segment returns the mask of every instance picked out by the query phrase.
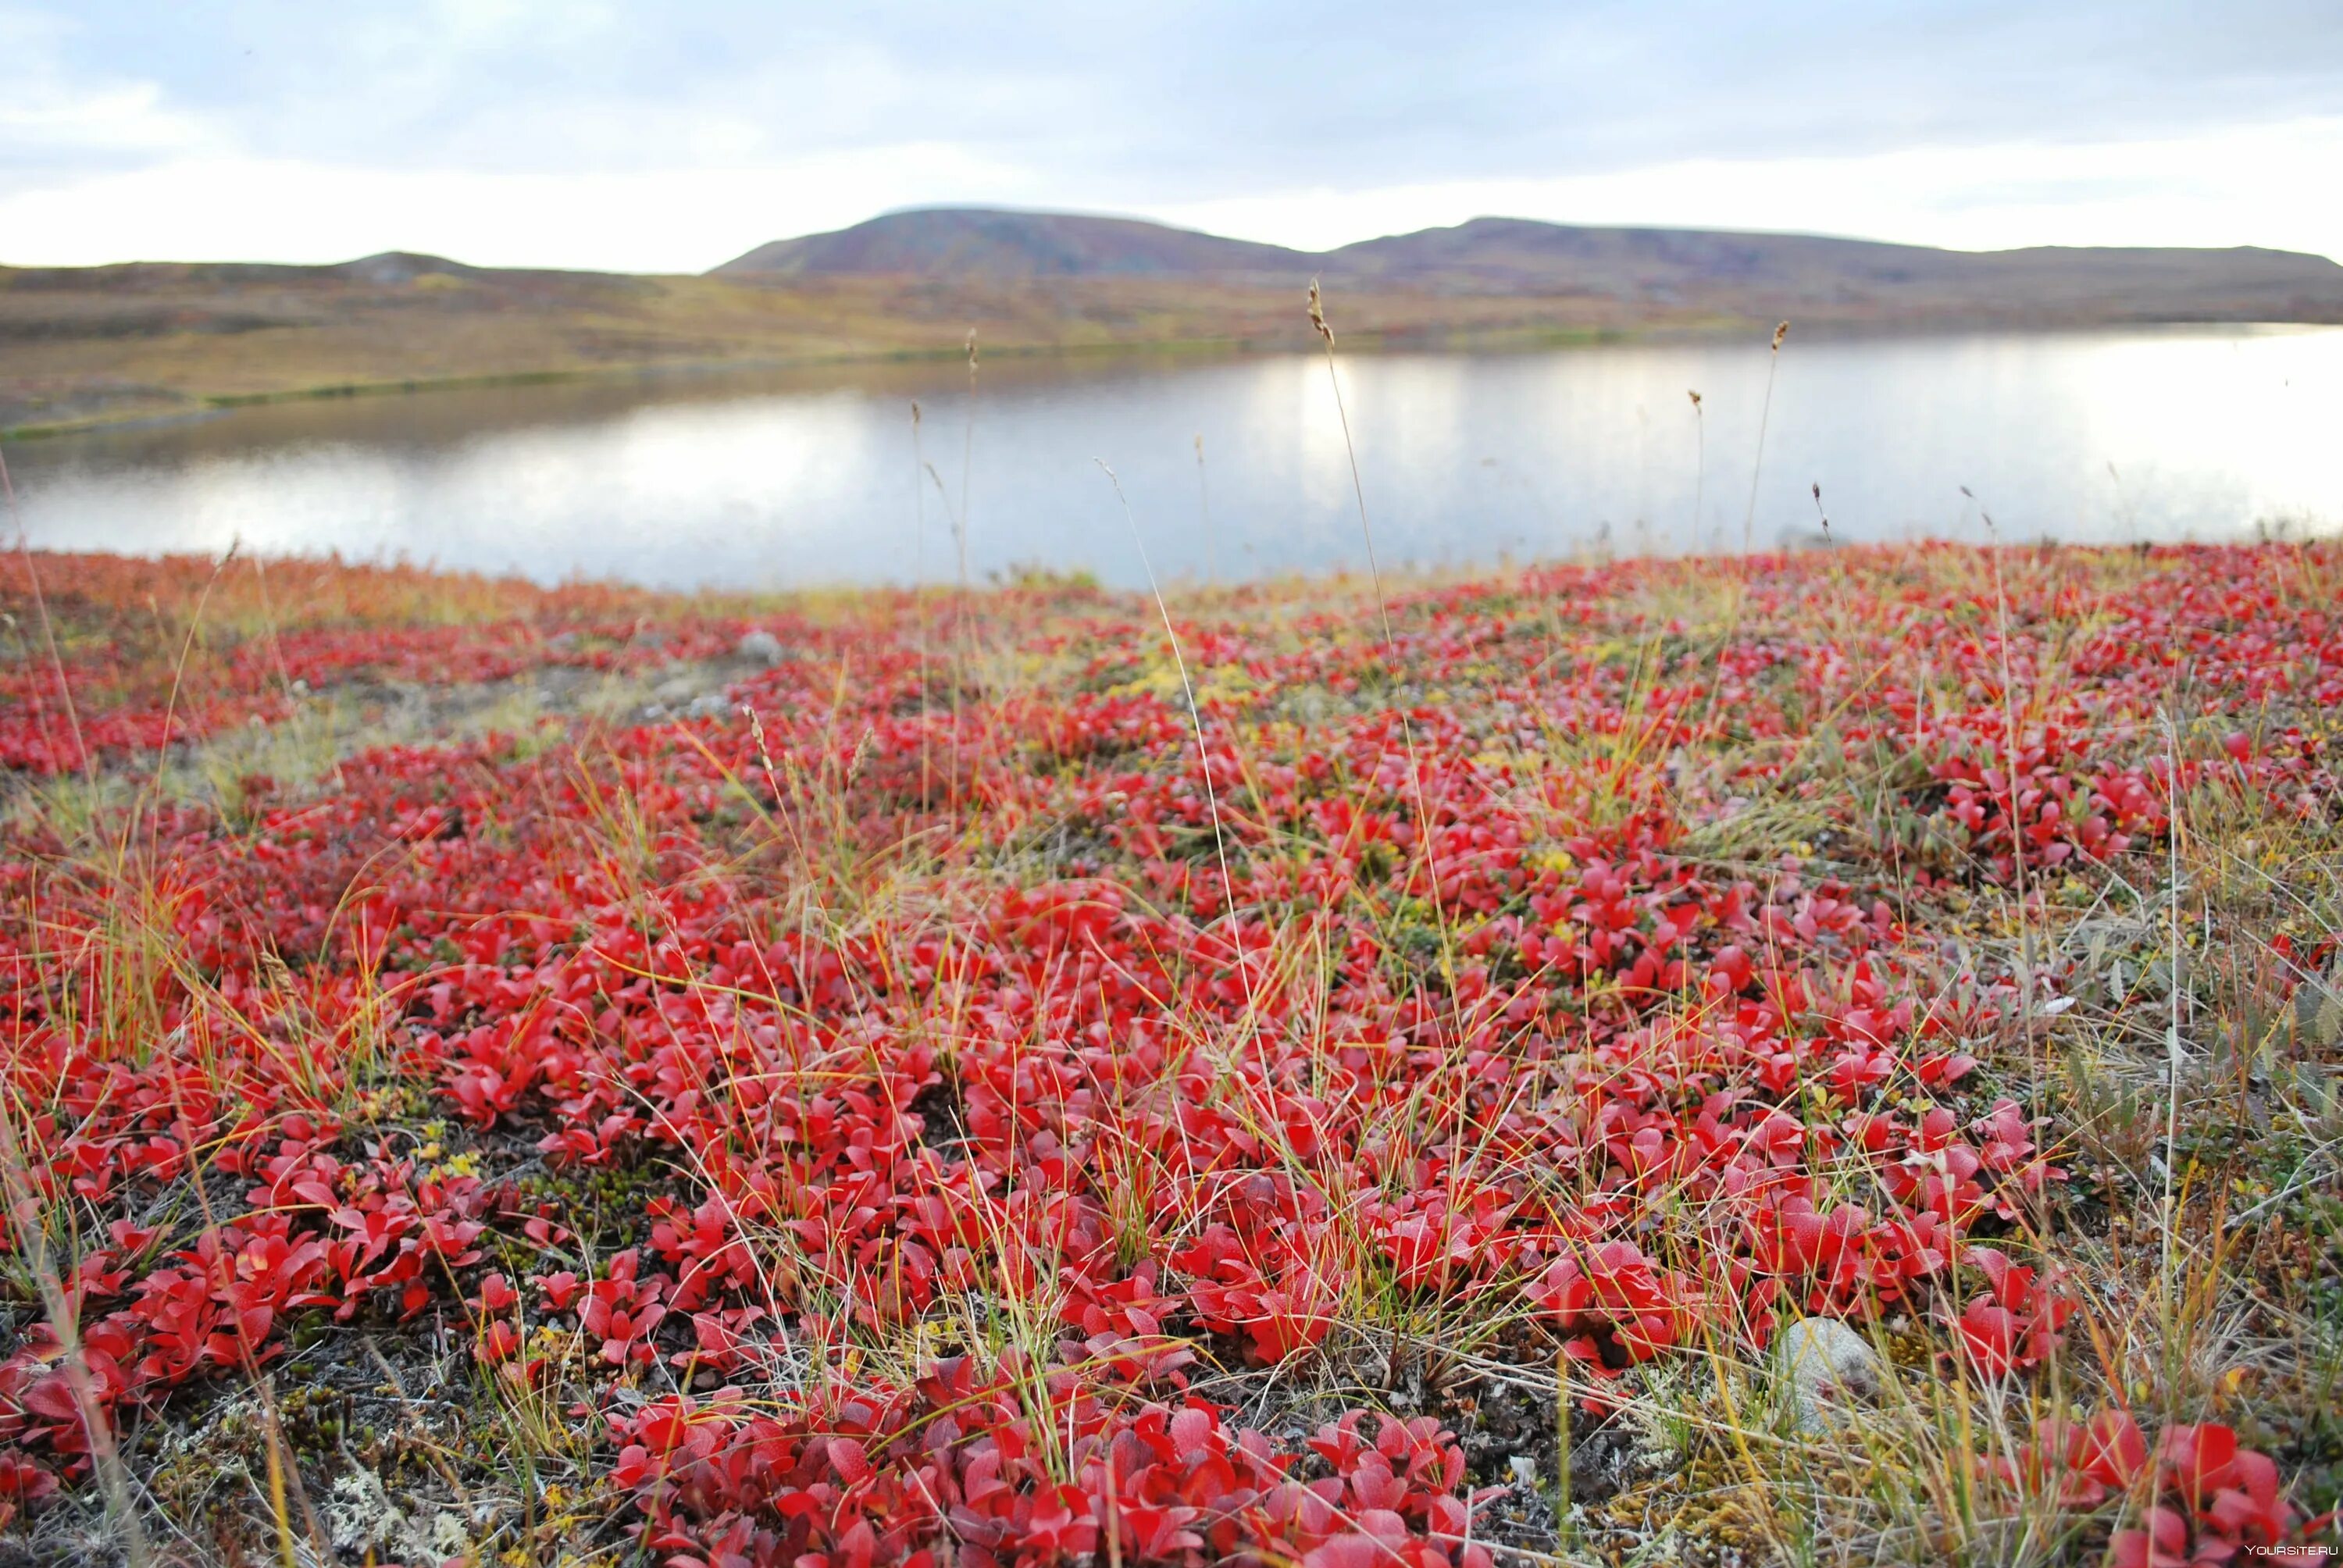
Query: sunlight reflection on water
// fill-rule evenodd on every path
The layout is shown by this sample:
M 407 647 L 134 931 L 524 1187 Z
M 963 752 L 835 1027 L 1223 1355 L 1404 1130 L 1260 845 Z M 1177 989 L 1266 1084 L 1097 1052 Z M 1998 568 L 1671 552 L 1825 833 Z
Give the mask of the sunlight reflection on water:
M 1378 546 L 1390 562 L 1738 548 L 1745 522 L 1761 548 L 1815 530 L 1816 482 L 1838 538 L 1984 537 L 1967 485 L 2009 538 L 2237 538 L 2270 520 L 2332 527 L 2343 515 L 2335 430 L 2343 407 L 2343 328 L 2225 329 L 1792 340 L 1784 349 L 1751 518 L 1753 464 L 1768 357 L 1765 344 L 1661 343 L 1529 353 L 1355 355 L 1340 370 Z M 246 549 L 423 560 L 538 578 L 615 577 L 669 587 L 947 578 L 970 411 L 963 372 L 940 363 L 777 376 L 478 390 L 246 408 L 201 421 L 25 442 L 8 454 L 35 546 L 135 551 Z M 1363 565 L 1348 463 L 1322 358 L 1277 356 L 1225 359 L 994 360 L 982 372 L 966 482 L 970 562 L 980 574 L 1029 561 L 1136 584 L 1139 558 L 1095 457 L 1119 471 L 1158 568 L 1168 576 L 1245 576 Z M 944 486 L 917 477 L 909 403 L 925 404 L 924 452 Z M 1201 497 L 1193 441 L 1204 441 L 1210 513 Z

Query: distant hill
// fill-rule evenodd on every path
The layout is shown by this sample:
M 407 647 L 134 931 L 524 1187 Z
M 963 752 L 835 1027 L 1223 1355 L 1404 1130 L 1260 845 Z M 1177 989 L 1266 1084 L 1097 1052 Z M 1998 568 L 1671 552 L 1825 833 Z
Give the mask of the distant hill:
M 2343 322 L 2343 267 L 2323 257 L 2265 250 L 2040 249 L 1970 253 L 1807 236 L 1574 226 L 1499 217 L 1374 239 L 1317 255 L 1125 218 L 967 209 L 893 213 L 843 230 L 773 242 L 701 276 L 486 267 L 403 251 L 326 266 L 158 262 L 0 270 L 0 435 L 176 415 L 257 399 L 531 379 L 956 355 L 971 329 L 989 351 L 1041 353 L 1171 345 L 1293 350 L 1315 343 L 1301 305 L 1306 280 L 1322 276 L 1344 347 L 1555 344 L 1653 332 L 1763 334 L 1784 317 L 1806 328 L 2059 327 L 2154 322 Z
M 1856 318 L 1920 322 L 1953 318 L 2015 324 L 2056 320 L 2332 320 L 2343 317 L 2343 266 L 2322 256 L 2261 249 L 2036 248 L 1983 253 L 1793 234 L 1581 226 L 1492 217 L 1309 253 L 1130 219 L 949 207 L 889 214 L 842 230 L 769 243 L 714 270 L 719 276 L 812 276 L 1006 280 L 1124 276 L 1295 284 L 1314 275 L 1347 287 L 1456 296 L 1577 297 L 1735 317 L 1820 310 Z
M 946 208 L 894 213 L 841 230 L 771 242 L 713 270 L 718 274 L 907 276 L 1004 279 L 1075 276 L 1222 276 L 1306 271 L 1315 259 L 1306 253 L 1132 219 L 986 209 Z

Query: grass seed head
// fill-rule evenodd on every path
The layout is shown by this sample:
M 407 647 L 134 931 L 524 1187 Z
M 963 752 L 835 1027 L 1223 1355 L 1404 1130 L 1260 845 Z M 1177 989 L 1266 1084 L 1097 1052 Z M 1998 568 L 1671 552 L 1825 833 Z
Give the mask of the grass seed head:
M 1334 346 L 1334 337 L 1324 313 L 1322 294 L 1320 280 L 1313 276 L 1308 288 L 1308 310 L 1311 322 L 1330 349 Z

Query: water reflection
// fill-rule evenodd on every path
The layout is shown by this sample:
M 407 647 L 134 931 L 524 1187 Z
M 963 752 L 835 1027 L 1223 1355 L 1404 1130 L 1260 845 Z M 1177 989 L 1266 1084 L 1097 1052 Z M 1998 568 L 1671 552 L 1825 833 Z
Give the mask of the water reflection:
M 198 422 L 23 443 L 9 454 L 35 545 L 135 551 L 251 549 L 406 558 L 555 579 L 581 573 L 680 587 L 950 578 L 950 525 L 965 505 L 970 564 L 979 574 L 1034 562 L 1135 584 L 1140 558 L 1095 457 L 1118 469 L 1159 571 L 1232 577 L 1360 565 L 1356 504 L 1332 387 L 1322 357 L 1148 357 L 990 360 L 972 401 L 957 363 L 922 363 L 766 375 L 474 390 L 247 408 Z M 1379 547 L 1393 561 L 1739 547 L 1745 528 L 1761 545 L 1813 530 L 1817 482 L 1839 538 L 1982 537 L 1968 486 L 2011 538 L 2229 538 L 2273 519 L 2327 524 L 2343 517 L 2343 467 L 2331 455 L 2343 395 L 2343 329 L 2221 329 L 1801 341 L 1785 347 L 1761 466 L 1756 434 L 1768 357 L 1763 342 L 1636 345 L 1530 354 L 1354 356 L 1341 365 L 1342 389 Z M 926 408 L 916 451 L 910 403 Z

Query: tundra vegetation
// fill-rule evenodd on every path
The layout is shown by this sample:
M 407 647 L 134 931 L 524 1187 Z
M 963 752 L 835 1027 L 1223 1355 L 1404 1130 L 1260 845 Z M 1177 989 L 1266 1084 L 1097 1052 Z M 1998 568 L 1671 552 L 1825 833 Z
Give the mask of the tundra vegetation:
M 13 555 L 0 568 L 0 1561 L 763 1564 L 818 1568 L 1572 1563 L 2312 1562 L 2343 1481 L 2343 548 L 2297 543 L 2101 550 L 1933 545 L 1194 589 L 1148 601 L 1039 575 L 990 589 L 697 598 L 315 562 Z

